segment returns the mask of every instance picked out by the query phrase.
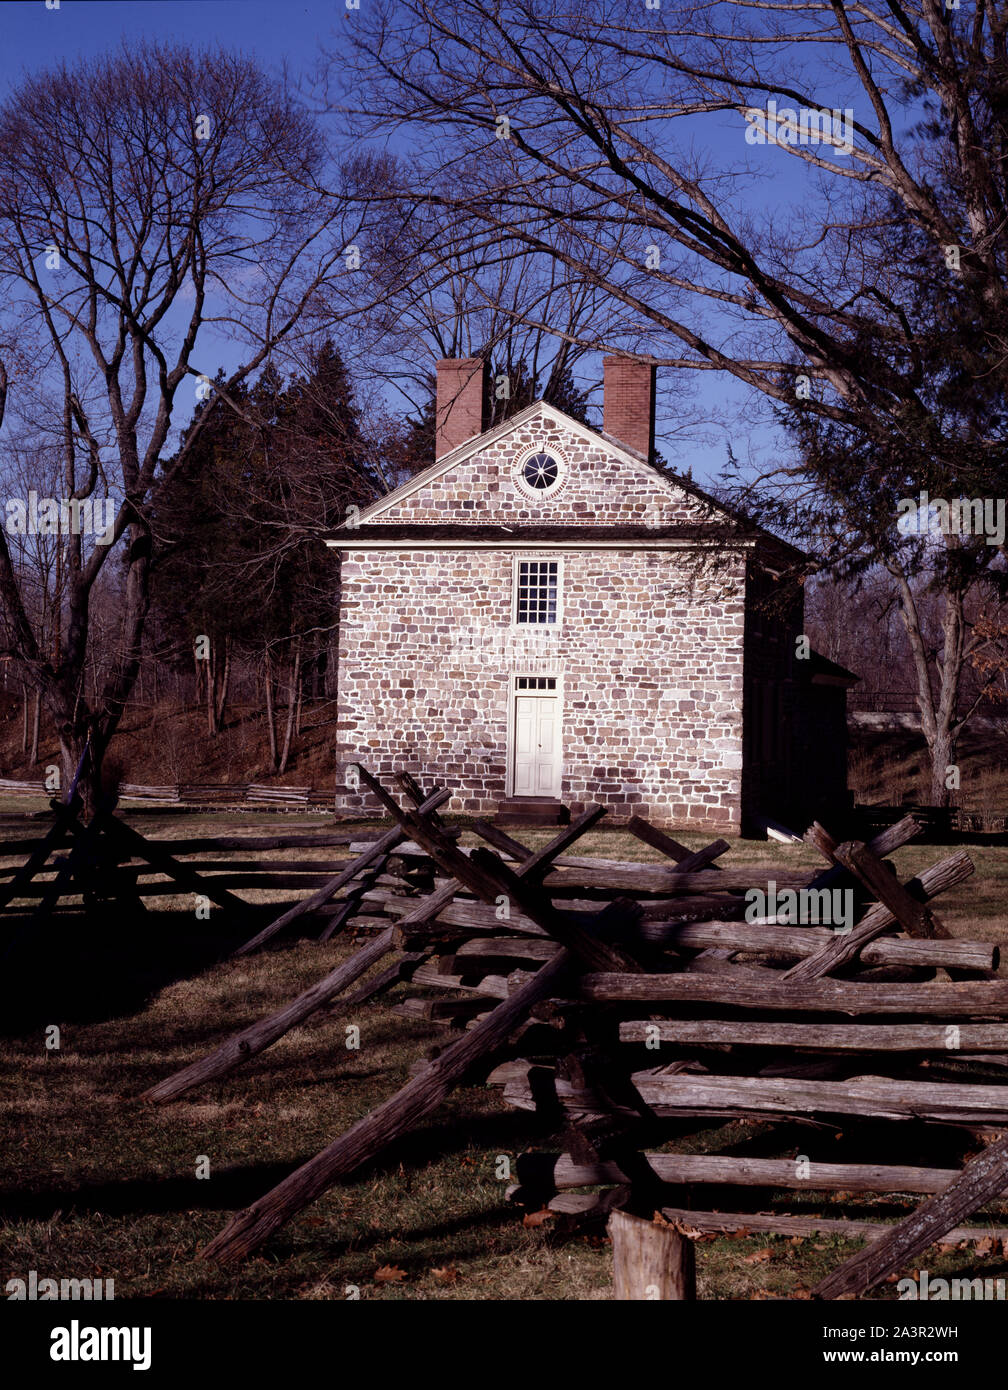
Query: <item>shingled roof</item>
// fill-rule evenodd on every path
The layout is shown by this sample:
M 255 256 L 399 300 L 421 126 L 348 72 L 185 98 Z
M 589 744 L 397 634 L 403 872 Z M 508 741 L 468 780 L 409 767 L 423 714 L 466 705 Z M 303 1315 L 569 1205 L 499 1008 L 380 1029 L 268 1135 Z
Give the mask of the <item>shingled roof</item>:
M 536 542 L 552 545 L 574 545 L 579 547 L 628 545 L 699 544 L 709 543 L 751 545 L 761 537 L 757 530 L 732 524 L 673 524 L 660 526 L 568 524 L 557 525 L 525 524 L 389 523 L 344 527 L 323 537 L 328 545 L 343 549 L 351 549 L 363 546 L 442 545 L 480 546 L 525 544 Z

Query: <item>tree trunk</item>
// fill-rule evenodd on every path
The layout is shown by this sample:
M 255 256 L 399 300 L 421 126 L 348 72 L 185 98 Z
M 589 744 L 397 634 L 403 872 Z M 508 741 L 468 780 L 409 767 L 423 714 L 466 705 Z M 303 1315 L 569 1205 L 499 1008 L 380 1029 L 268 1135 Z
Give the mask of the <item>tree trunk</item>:
M 222 728 L 227 701 L 231 667 L 231 636 L 226 636 L 224 640 L 224 663 L 218 690 L 215 697 L 215 714 L 218 729 Z
M 29 703 L 28 694 L 28 689 L 26 683 L 22 681 L 21 685 L 23 701 L 22 740 L 21 750 L 23 756 L 26 756 L 28 751 L 28 736 L 29 724 L 28 707 Z
M 34 696 L 34 702 L 32 726 L 32 737 L 30 755 L 30 761 L 33 766 L 37 764 L 39 744 L 41 708 L 41 692 L 36 690 Z
M 949 585 L 943 590 L 942 645 L 941 661 L 934 662 L 938 678 L 938 700 L 934 696 L 931 681 L 931 664 L 921 624 L 916 596 L 907 577 L 896 566 L 888 566 L 898 585 L 901 615 L 908 639 L 917 682 L 917 700 L 921 715 L 921 728 L 926 741 L 931 765 L 931 803 L 937 807 L 948 807 L 952 802 L 952 789 L 946 785 L 948 768 L 954 765 L 955 752 L 956 718 L 964 662 L 966 627 L 964 592 Z
M 205 692 L 206 699 L 207 729 L 209 735 L 214 738 L 217 733 L 216 708 L 216 693 L 217 671 L 216 644 L 212 643 L 209 658 L 205 664 L 206 669 Z
M 276 771 L 278 766 L 276 727 L 273 696 L 273 680 L 272 659 L 268 649 L 265 658 L 265 682 L 266 718 L 270 757 L 270 766 L 272 771 Z
M 293 733 L 296 709 L 299 697 L 301 665 L 301 638 L 296 638 L 294 644 L 294 660 L 292 676 L 292 683 L 288 696 L 287 718 L 283 748 L 278 769 L 282 775 L 287 768 Z
M 931 804 L 937 807 L 949 807 L 953 801 L 952 789 L 947 785 L 947 773 L 949 768 L 955 765 L 955 747 L 950 730 L 940 721 L 930 745 L 931 771 Z
M 94 735 L 90 745 L 88 758 L 81 771 L 77 784 L 77 794 L 82 802 L 84 818 L 90 818 L 98 808 L 101 789 L 101 766 L 105 748 L 98 737 Z M 65 801 L 78 771 L 88 738 L 88 730 L 68 728 L 60 732 L 61 768 L 59 799 Z
M 300 737 L 301 731 L 303 700 L 303 681 L 299 680 L 296 687 L 295 722 L 295 736 Z

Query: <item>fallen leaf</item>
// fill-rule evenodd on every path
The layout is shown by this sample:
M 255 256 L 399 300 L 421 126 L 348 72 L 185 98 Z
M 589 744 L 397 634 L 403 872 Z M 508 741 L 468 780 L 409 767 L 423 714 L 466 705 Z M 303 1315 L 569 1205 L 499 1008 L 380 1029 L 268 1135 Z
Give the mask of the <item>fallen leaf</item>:
M 396 1266 L 390 1266 L 386 1265 L 378 1268 L 374 1276 L 375 1282 L 379 1284 L 388 1283 L 396 1283 L 404 1281 L 407 1277 L 406 1271 Z
M 444 1283 L 453 1284 L 459 1279 L 459 1272 L 457 1267 L 451 1266 L 452 1267 L 432 1268 L 431 1272 L 434 1278 Z
M 974 1248 L 976 1256 L 984 1256 L 998 1253 L 998 1248 L 999 1243 L 993 1237 L 985 1237 L 975 1243 Z
M 773 1253 L 772 1247 L 767 1247 L 751 1254 L 743 1258 L 743 1263 L 747 1265 L 753 1265 L 769 1261 Z

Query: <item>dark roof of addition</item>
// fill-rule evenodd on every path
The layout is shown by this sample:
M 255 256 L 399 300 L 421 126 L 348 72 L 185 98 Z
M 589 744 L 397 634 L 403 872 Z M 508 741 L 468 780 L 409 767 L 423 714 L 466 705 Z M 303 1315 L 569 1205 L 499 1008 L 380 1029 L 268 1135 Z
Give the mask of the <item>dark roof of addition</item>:
M 851 686 L 860 682 L 862 678 L 841 665 L 812 650 L 808 660 L 800 663 L 811 683 Z

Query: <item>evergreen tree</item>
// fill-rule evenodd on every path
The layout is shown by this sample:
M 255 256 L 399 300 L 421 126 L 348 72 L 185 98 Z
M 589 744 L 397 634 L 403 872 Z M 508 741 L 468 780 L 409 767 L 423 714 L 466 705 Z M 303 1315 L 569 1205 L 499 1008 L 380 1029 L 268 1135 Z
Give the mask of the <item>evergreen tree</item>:
M 303 672 L 321 668 L 338 612 L 338 568 L 319 537 L 345 520 L 348 506 L 365 504 L 381 492 L 353 400 L 350 380 L 337 348 L 327 341 L 312 356 L 307 374 L 285 381 L 273 365 L 266 366 L 252 387 L 225 399 L 216 395 L 197 409 L 201 437 L 185 468 L 175 475 L 154 518 L 159 626 L 179 663 L 197 660 L 198 688 L 205 689 L 210 731 L 215 732 L 223 711 L 228 656 L 232 648 L 261 663 L 265 682 L 271 756 L 274 767 L 284 770 Z M 274 722 L 274 685 L 285 663 L 289 667 L 288 730 L 280 752 Z

